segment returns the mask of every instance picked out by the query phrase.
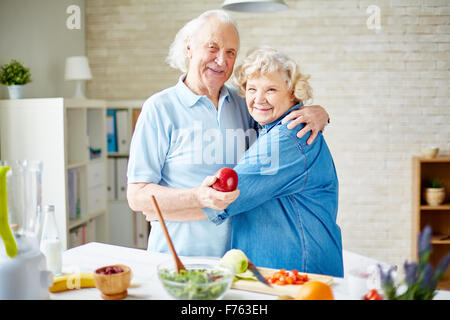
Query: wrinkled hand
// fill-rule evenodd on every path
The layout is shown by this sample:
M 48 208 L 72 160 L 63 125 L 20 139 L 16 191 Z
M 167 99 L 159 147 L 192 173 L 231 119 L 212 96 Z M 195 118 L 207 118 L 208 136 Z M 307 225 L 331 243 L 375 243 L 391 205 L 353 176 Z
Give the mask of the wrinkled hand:
M 196 188 L 196 194 L 199 201 L 202 207 L 207 207 L 216 210 L 223 210 L 227 208 L 229 204 L 236 200 L 238 197 L 240 192 L 239 189 L 229 192 L 221 192 L 216 190 L 211 187 L 217 179 L 215 176 L 207 176 L 202 183 L 200 187 Z
M 300 108 L 299 110 L 295 110 L 291 112 L 285 117 L 282 120 L 282 125 L 290 120 L 295 119 L 288 124 L 287 128 L 292 129 L 302 123 L 305 123 L 305 126 L 297 133 L 297 137 L 300 138 L 304 136 L 307 132 L 311 131 L 311 134 L 307 141 L 308 145 L 312 144 L 315 139 L 320 131 L 323 131 L 325 127 L 328 122 L 329 116 L 323 107 L 317 105 Z

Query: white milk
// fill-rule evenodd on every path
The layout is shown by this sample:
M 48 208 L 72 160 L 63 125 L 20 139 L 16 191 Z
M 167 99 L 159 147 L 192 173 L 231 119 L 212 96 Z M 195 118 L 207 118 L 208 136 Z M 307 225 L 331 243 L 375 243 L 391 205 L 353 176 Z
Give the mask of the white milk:
M 62 270 L 62 248 L 60 240 L 53 240 L 47 239 L 42 242 L 40 246 L 41 251 L 46 258 L 47 265 L 47 269 L 55 275 L 61 274 Z

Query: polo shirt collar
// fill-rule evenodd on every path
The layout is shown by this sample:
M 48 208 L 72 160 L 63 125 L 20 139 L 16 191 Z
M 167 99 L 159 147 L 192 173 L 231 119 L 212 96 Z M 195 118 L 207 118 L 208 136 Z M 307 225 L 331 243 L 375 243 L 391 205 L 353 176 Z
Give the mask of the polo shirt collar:
M 176 92 L 180 99 L 186 107 L 193 107 L 201 98 L 206 96 L 202 95 L 198 95 L 193 92 L 186 86 L 184 82 L 186 74 L 180 76 L 178 81 L 176 85 Z M 229 102 L 230 96 L 227 86 L 223 85 L 220 91 L 219 98 L 219 105 L 226 99 L 227 102 Z

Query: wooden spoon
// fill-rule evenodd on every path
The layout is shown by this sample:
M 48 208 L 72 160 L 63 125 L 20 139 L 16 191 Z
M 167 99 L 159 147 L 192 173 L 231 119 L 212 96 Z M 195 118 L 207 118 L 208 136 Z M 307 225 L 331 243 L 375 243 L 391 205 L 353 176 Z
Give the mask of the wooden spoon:
M 181 270 L 186 270 L 186 269 L 181 261 L 178 256 L 176 252 L 169 234 L 165 224 L 165 222 L 155 197 L 152 195 L 151 197 L 153 204 L 154 209 L 157 213 L 159 217 L 160 223 L 169 246 L 171 252 L 174 258 L 177 272 Z

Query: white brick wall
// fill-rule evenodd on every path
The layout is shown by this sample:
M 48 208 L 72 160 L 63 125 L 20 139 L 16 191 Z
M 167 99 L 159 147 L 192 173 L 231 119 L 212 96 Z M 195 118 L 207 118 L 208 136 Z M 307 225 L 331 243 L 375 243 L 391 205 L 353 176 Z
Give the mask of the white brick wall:
M 269 14 L 230 13 L 238 23 L 241 35 L 240 60 L 250 47 L 266 44 L 279 48 L 298 60 L 305 73 L 310 74 L 316 103 L 325 106 L 331 116 L 331 124 L 327 127 L 325 135 L 334 157 L 340 181 L 340 203 L 338 221 L 342 229 L 344 248 L 399 265 L 410 256 L 411 236 L 411 156 L 419 154 L 421 145 L 431 144 L 439 146 L 444 154 L 448 154 L 450 146 L 449 66 L 450 56 L 450 0 L 396 0 L 362 1 L 350 0 L 294 1 L 287 1 L 290 10 Z M 222 0 L 207 1 L 89 0 L 86 4 L 87 50 L 94 76 L 93 80 L 88 82 L 88 93 L 91 98 L 118 99 L 144 99 L 153 93 L 174 84 L 179 74 L 163 63 L 169 46 L 176 32 L 183 24 L 203 11 L 220 7 Z M 367 8 L 371 5 L 378 5 L 381 11 L 381 31 L 377 33 L 367 28 Z

